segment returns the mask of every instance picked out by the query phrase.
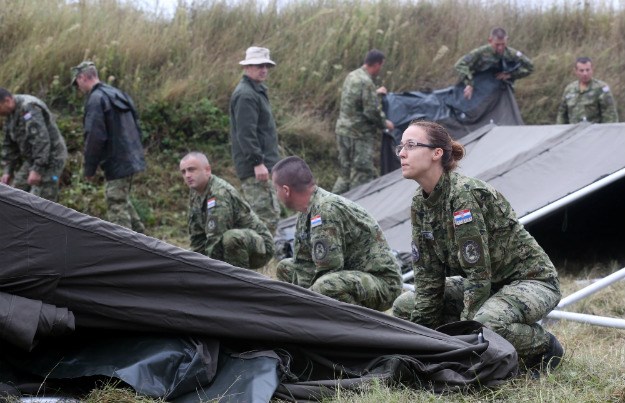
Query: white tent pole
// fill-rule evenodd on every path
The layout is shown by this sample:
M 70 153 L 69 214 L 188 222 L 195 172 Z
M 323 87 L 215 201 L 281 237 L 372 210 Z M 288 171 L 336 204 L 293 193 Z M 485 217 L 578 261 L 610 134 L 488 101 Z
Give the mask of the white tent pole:
M 617 328 L 621 329 L 625 329 L 625 319 L 612 318 L 578 313 L 556 310 L 552 310 L 547 316 L 548 318 L 553 319 L 563 319 L 575 321 L 588 324 L 595 325 Z
M 625 168 L 623 168 L 618 171 L 591 184 L 547 205 L 524 216 L 519 219 L 520 222 L 525 225 L 530 223 L 537 219 L 542 217 L 599 189 L 607 185 L 620 179 L 625 176 Z
M 625 278 L 625 267 L 605 277 L 582 289 L 577 291 L 570 295 L 562 299 L 556 308 L 562 308 L 578 301 L 604 288 L 621 279 Z

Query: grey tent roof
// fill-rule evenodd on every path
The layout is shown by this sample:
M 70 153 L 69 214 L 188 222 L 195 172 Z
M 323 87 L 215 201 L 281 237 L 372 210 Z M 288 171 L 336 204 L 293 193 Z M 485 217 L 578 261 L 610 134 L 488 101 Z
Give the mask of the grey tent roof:
M 520 218 L 538 210 L 594 183 L 605 176 L 611 175 L 625 167 L 625 123 L 603 124 L 582 123 L 577 125 L 503 126 L 487 125 L 458 140 L 466 146 L 467 155 L 460 162 L 459 172 L 484 180 L 499 190 L 508 199 Z M 410 207 L 413 195 L 418 186 L 416 182 L 404 179 L 399 169 L 352 190 L 344 195 L 362 205 L 378 220 L 392 248 L 401 251 L 409 251 L 411 239 L 410 218 Z M 285 230 L 294 221 L 283 221 L 278 230 Z
M 288 399 L 318 398 L 338 387 L 349 388 L 373 378 L 429 387 L 434 390 L 482 385 L 494 385 L 516 373 L 517 357 L 513 347 L 498 335 L 476 322 L 458 322 L 459 326 L 437 331 L 366 308 L 340 302 L 300 287 L 271 279 L 255 272 L 226 264 L 89 216 L 4 185 L 0 185 L 0 254 L 2 261 L 0 276 L 0 354 L 0 373 L 5 353 L 19 349 L 3 347 L 10 345 L 17 346 L 26 357 L 17 361 L 24 363 L 34 354 L 46 354 L 40 342 L 63 337 L 65 332 L 107 331 L 155 334 L 190 335 L 217 340 L 230 346 L 245 346 L 247 352 L 259 348 L 285 350 L 292 359 L 285 363 L 297 377 L 282 380 L 277 393 Z M 55 376 L 53 365 L 44 372 L 49 380 Z M 121 358 L 130 351 L 120 347 Z

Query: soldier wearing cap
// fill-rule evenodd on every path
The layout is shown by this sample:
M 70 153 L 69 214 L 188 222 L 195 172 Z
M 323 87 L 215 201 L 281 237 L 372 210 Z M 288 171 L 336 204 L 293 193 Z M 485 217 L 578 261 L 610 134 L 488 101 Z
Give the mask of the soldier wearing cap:
M 0 115 L 5 117 L 4 129 L 5 135 L 2 147 L 2 157 L 3 173 L 1 179 L 2 184 L 9 184 L 13 178 L 13 186 L 52 201 L 58 201 L 59 185 L 59 180 L 67 159 L 67 150 L 65 142 L 57 126 L 53 115 L 45 103 L 34 96 L 28 95 L 12 94 L 4 88 L 0 88 Z
M 574 70 L 578 80 L 566 85 L 558 111 L 557 123 L 562 124 L 577 123 L 586 121 L 594 123 L 611 123 L 618 122 L 618 115 L 615 102 L 609 86 L 604 82 L 593 78 L 593 71 L 592 60 L 588 57 L 580 57 L 576 59 Z
M 272 256 L 274 248 L 273 238 L 267 227 L 251 209 L 249 205 L 234 187 L 224 180 L 212 174 L 207 156 L 199 152 L 190 152 L 180 160 L 180 171 L 190 190 L 189 203 L 188 228 L 192 250 L 242 268 L 257 269 L 268 263 Z
M 82 93 L 86 94 L 84 121 L 84 176 L 91 181 L 99 165 L 103 171 L 106 179 L 105 196 L 108 210 L 107 217 L 109 221 L 140 232 L 144 232 L 144 226 L 130 200 L 131 187 L 133 176 L 146 168 L 137 113 L 133 101 L 128 95 L 116 88 L 100 82 L 95 64 L 89 61 L 85 61 L 71 69 L 72 82 Z
M 503 28 L 497 27 L 492 30 L 488 39 L 488 44 L 475 49 L 470 52 L 458 60 L 455 65 L 456 70 L 460 76 L 460 80 L 465 84 L 464 95 L 466 99 L 471 99 L 474 88 L 473 78 L 475 74 L 487 71 L 492 70 L 498 80 L 513 82 L 514 80 L 528 76 L 533 72 L 533 64 L 529 58 L 519 51 L 507 46 L 508 40 L 508 36 L 506 32 Z
M 245 198 L 259 217 L 263 220 L 273 234 L 275 230 L 281 213 L 270 179 L 271 170 L 279 158 L 278 141 L 276 127 L 264 81 L 268 78 L 269 69 L 276 65 L 270 58 L 269 49 L 254 46 L 247 49 L 245 60 L 239 62 L 244 71 L 243 77 L 233 92 L 230 103 L 230 115 L 232 155 L 237 175 L 241 182 L 243 194 Z
M 299 157 L 289 157 L 278 162 L 274 167 L 273 182 L 278 198 L 287 208 L 298 211 L 293 258 L 282 259 L 277 268 L 277 276 L 279 280 L 298 285 L 343 302 L 359 305 L 382 311 L 389 309 L 401 290 L 401 279 L 398 263 L 393 254 L 378 223 L 363 207 L 341 196 L 328 192 L 317 186 L 309 166 Z
M 392 122 L 386 119 L 378 96 L 387 94 L 387 89 L 383 86 L 376 89 L 373 79 L 379 75 L 385 60 L 384 54 L 376 49 L 372 49 L 366 55 L 362 66 L 348 74 L 343 85 L 340 106 L 340 113 L 336 125 L 337 144 L 339 153 L 339 175 L 332 190 L 335 193 L 343 193 L 351 189 L 376 178 L 377 174 L 373 163 L 375 143 L 384 129 L 393 130 L 394 126 Z

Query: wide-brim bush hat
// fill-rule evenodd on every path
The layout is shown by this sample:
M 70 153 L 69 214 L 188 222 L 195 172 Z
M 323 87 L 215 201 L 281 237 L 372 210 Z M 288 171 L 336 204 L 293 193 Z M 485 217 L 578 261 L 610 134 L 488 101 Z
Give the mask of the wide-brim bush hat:
M 248 48 L 245 55 L 245 60 L 240 61 L 239 64 L 244 66 L 249 65 L 253 65 L 270 64 L 274 66 L 277 64 L 270 59 L 270 52 L 268 48 L 257 47 L 253 46 Z

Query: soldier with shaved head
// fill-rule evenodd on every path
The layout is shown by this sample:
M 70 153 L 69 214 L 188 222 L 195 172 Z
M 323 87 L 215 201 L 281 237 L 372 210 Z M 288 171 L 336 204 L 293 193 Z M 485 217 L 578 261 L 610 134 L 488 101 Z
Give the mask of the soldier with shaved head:
M 224 180 L 212 174 L 210 164 L 205 154 L 198 152 L 191 152 L 184 156 L 180 162 L 180 171 L 186 184 L 190 187 L 188 226 L 192 250 L 239 267 L 251 269 L 261 268 L 271 259 L 274 249 L 273 238 L 267 227 L 259 218 L 235 188 Z

